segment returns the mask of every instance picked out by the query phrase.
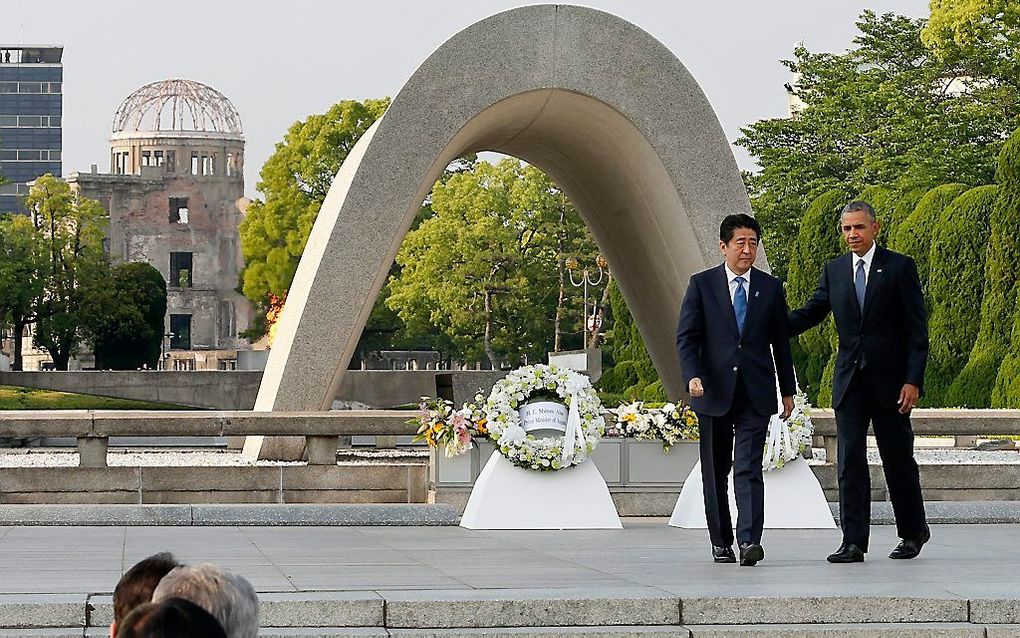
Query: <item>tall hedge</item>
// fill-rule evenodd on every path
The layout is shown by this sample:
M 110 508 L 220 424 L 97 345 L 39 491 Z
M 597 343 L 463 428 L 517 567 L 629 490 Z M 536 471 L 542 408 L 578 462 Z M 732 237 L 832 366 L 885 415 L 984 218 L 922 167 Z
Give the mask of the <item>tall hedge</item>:
M 919 201 L 928 190 L 921 188 L 917 188 L 909 191 L 896 193 L 891 199 L 885 210 L 877 209 L 879 219 L 882 225 L 879 237 L 879 244 L 890 249 L 894 247 L 896 234 L 900 226 L 914 211 Z
M 1016 242 L 1020 234 L 1020 131 L 1014 133 L 1004 145 L 999 158 L 996 175 L 999 189 L 992 211 L 991 224 L 986 261 L 979 331 L 965 367 L 953 382 L 944 400 L 947 404 L 962 407 L 983 408 L 1003 404 L 1005 387 L 999 387 L 996 381 L 1005 352 L 1010 345 L 1010 337 L 1017 299 L 1018 265 L 1020 261 L 1020 245 Z
M 993 240 L 997 224 L 999 228 L 1000 252 L 989 256 L 990 266 L 994 255 L 996 268 L 986 270 L 986 287 L 1000 281 L 1011 283 L 1008 289 L 1004 289 L 997 315 L 1005 332 L 1003 342 L 1009 345 L 999 367 L 991 398 L 992 407 L 1020 407 L 1020 313 L 1016 312 L 1020 288 L 1018 284 L 1017 269 L 1020 262 L 1020 245 L 1017 241 L 1020 236 L 1020 128 L 1009 139 L 1000 153 L 996 176 L 999 187 L 999 193 L 996 201 L 993 222 Z M 991 250 L 998 247 L 993 243 Z
M 926 396 L 922 399 L 922 406 L 942 407 L 955 405 L 947 396 L 951 385 L 966 363 L 977 336 L 980 320 L 988 240 L 991 227 L 991 217 L 999 188 L 993 184 L 971 189 L 958 196 L 945 210 L 934 228 L 929 258 L 929 275 L 926 297 L 929 308 L 929 356 L 925 379 Z
M 811 202 L 802 220 L 794 248 L 794 257 L 789 265 L 788 300 L 791 308 L 798 308 L 809 298 L 816 287 L 825 264 L 843 251 L 843 243 L 838 229 L 839 213 L 848 201 L 848 194 L 839 188 L 824 193 Z M 804 333 L 799 339 L 800 347 L 795 349 L 795 363 L 797 367 L 799 386 L 817 406 L 822 385 L 823 371 L 832 353 L 831 336 L 835 330 L 831 317 L 825 323 Z
M 910 256 L 914 259 L 922 286 L 927 285 L 929 269 L 929 255 L 934 231 L 944 211 L 953 200 L 969 188 L 963 184 L 954 183 L 938 186 L 928 191 L 918 202 L 914 210 L 898 227 L 891 247 L 895 250 Z

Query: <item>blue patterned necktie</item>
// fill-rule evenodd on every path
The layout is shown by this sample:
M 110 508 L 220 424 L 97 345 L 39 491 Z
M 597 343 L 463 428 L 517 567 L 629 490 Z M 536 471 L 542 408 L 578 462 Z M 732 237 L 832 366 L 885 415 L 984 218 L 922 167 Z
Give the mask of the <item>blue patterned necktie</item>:
M 860 259 L 857 266 L 855 281 L 856 296 L 859 304 L 859 308 L 863 315 L 863 309 L 867 283 L 864 260 Z
M 742 333 L 747 309 L 747 297 L 744 288 L 744 284 L 746 280 L 742 276 L 738 276 L 734 280 L 737 284 L 737 288 L 734 295 L 733 304 L 738 330 L 738 332 L 742 337 Z

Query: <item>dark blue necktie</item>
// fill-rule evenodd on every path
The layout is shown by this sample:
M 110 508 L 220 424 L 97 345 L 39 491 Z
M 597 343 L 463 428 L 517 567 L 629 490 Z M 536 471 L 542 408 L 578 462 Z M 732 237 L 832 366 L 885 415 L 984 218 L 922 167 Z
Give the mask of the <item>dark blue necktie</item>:
M 738 329 L 738 333 L 742 336 L 742 334 L 747 308 L 747 297 L 744 288 L 745 279 L 741 276 L 737 276 L 734 281 L 738 284 L 734 295 L 733 306 Z
M 855 281 L 856 294 L 861 312 L 863 313 L 863 309 L 867 283 L 866 278 L 864 259 L 859 259 L 857 267 Z

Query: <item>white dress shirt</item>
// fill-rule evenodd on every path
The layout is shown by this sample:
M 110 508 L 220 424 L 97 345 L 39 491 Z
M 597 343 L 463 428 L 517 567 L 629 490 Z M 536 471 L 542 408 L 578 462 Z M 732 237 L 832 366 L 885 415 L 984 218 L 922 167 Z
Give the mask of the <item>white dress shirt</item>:
M 744 290 L 745 294 L 749 299 L 749 289 L 751 273 L 752 269 L 748 269 L 744 274 L 738 275 L 729 268 L 728 264 L 724 264 L 725 269 L 728 279 L 730 299 L 732 304 L 734 300 L 738 284 L 735 280 L 737 276 L 742 276 L 744 279 Z
M 864 264 L 865 278 L 865 284 L 867 284 L 870 278 L 870 269 L 876 250 L 877 243 L 873 242 L 871 247 L 864 256 L 859 256 L 852 252 L 852 278 L 855 284 L 856 282 L 856 275 L 858 267 L 858 263 L 863 260 Z

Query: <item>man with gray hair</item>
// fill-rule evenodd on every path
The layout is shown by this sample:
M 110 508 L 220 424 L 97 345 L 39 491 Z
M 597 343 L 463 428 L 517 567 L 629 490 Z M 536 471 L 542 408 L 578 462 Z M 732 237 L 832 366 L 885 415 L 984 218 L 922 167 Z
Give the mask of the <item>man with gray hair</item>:
M 153 592 L 152 601 L 157 603 L 169 598 L 182 598 L 190 601 L 206 610 L 219 621 L 229 638 L 256 638 L 259 627 L 259 604 L 255 590 L 249 582 L 239 575 L 210 564 L 177 567 L 165 576 Z

